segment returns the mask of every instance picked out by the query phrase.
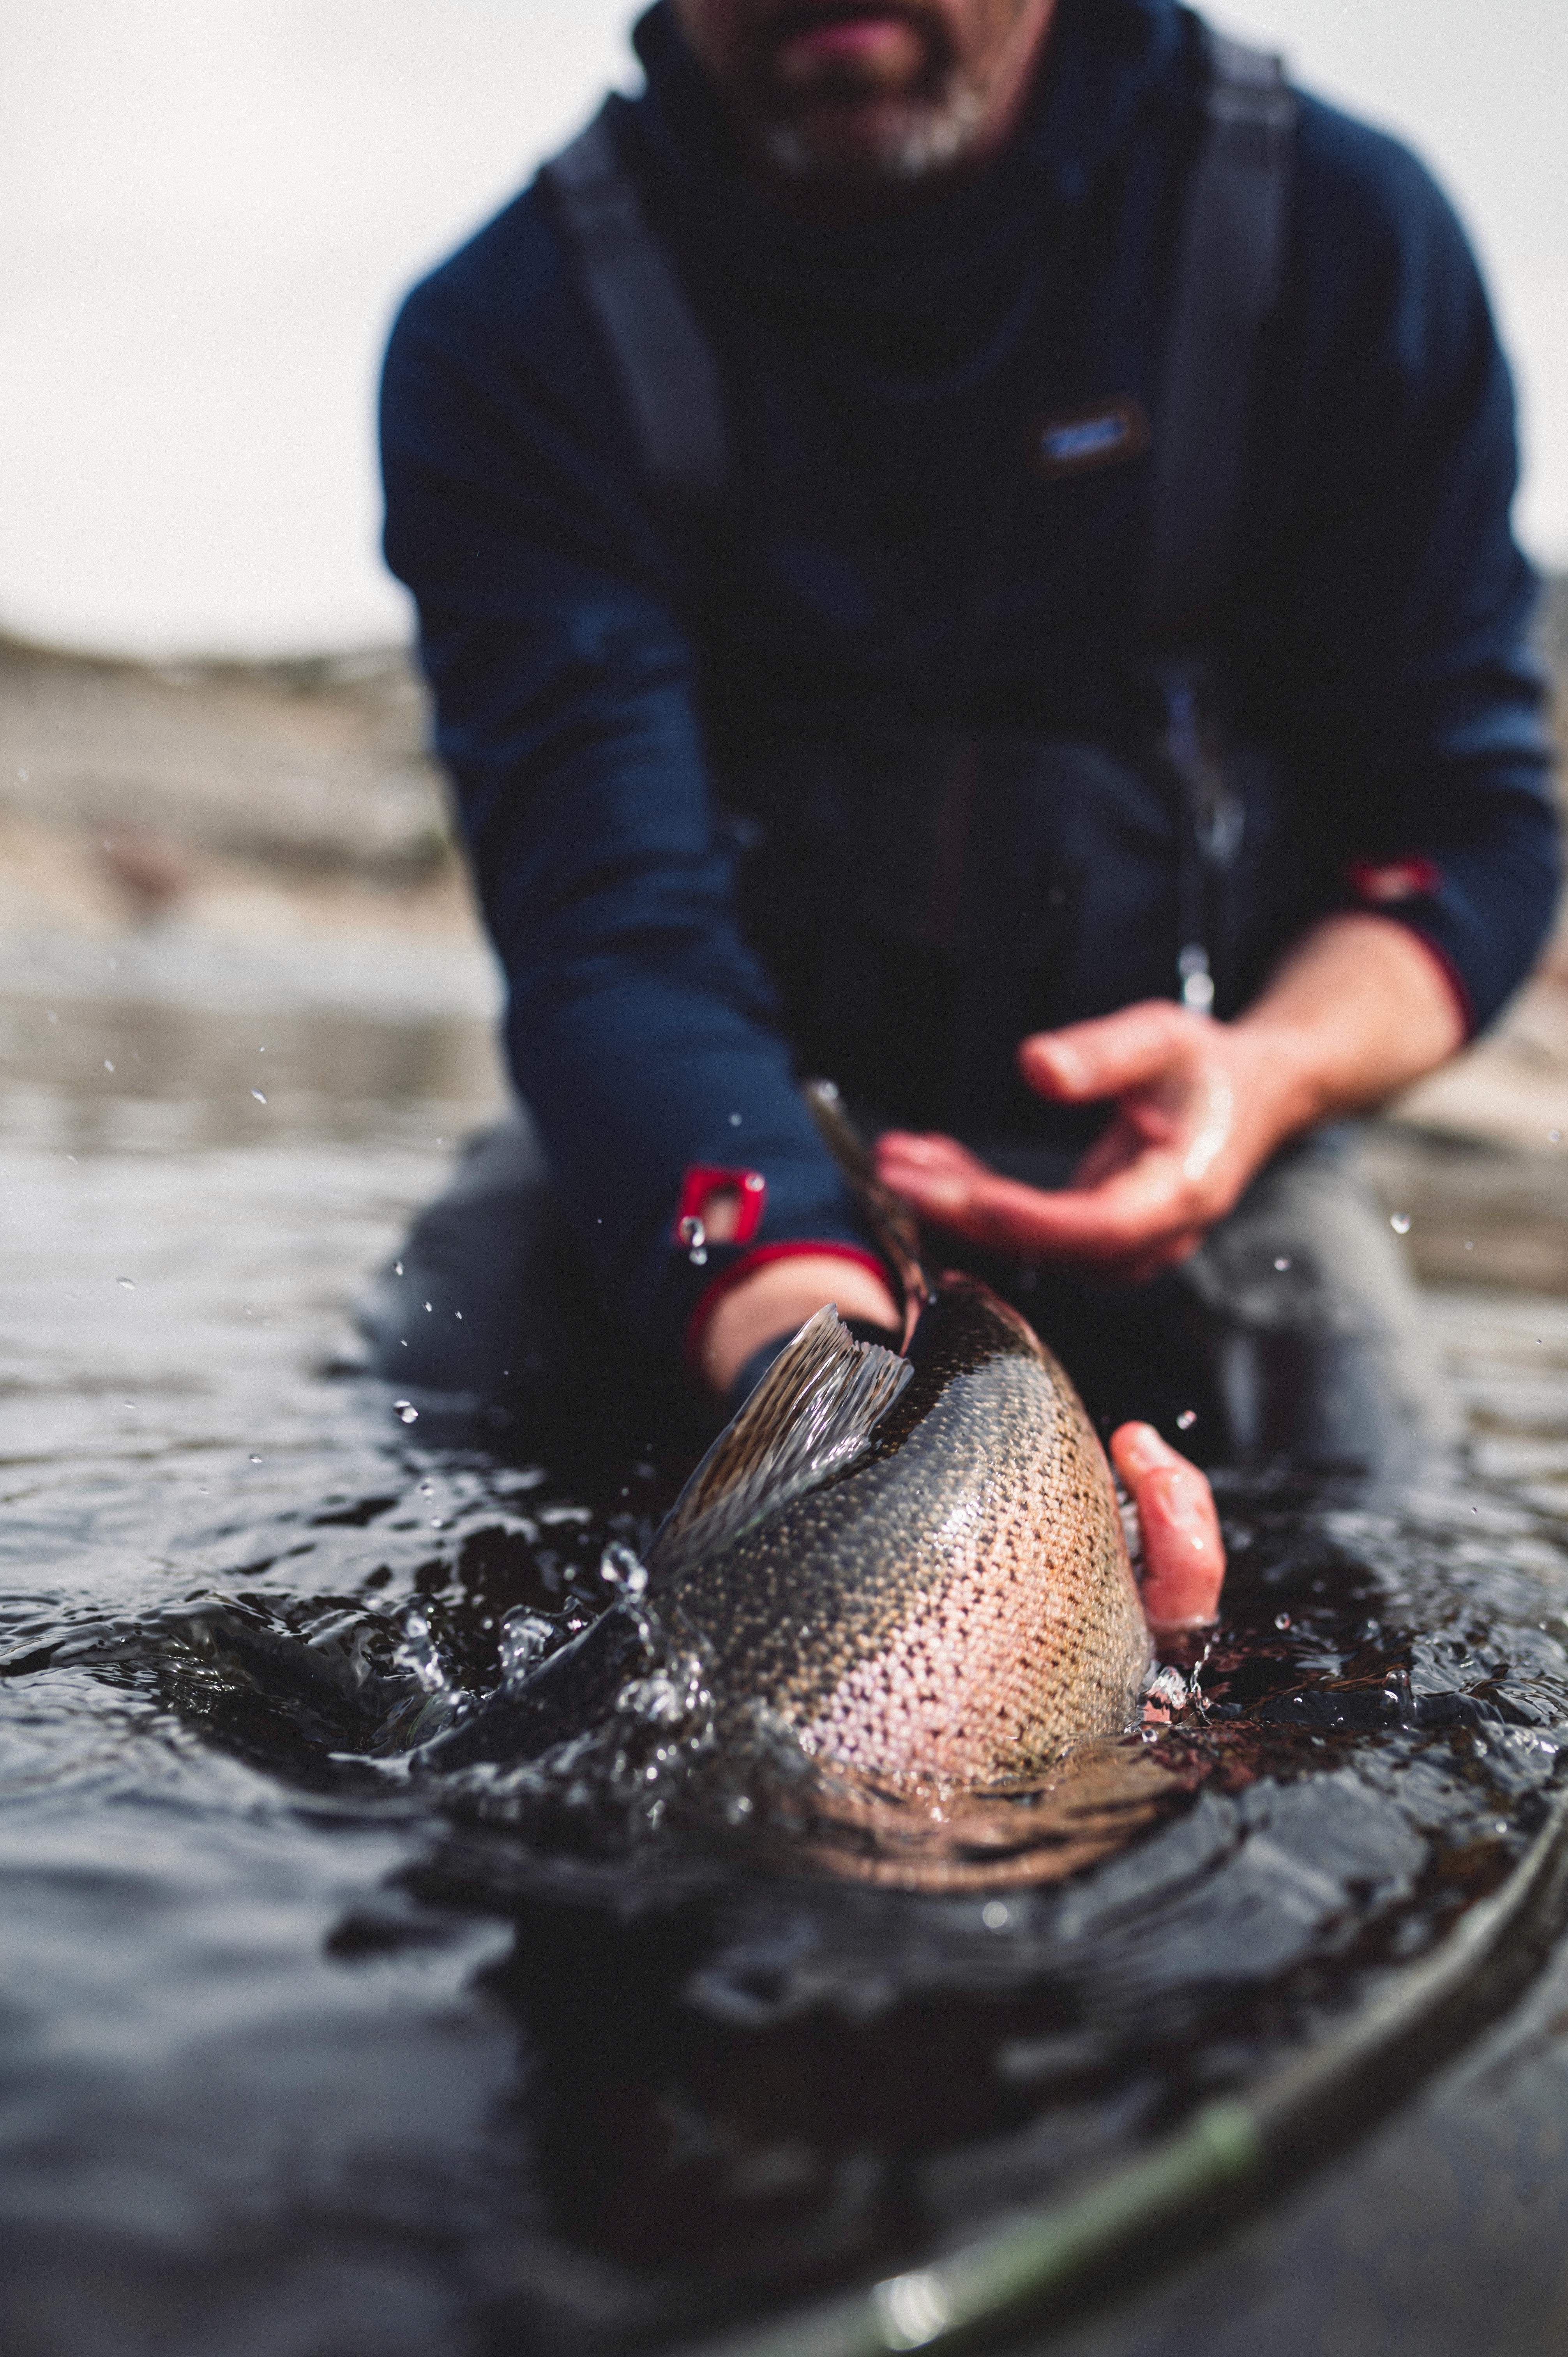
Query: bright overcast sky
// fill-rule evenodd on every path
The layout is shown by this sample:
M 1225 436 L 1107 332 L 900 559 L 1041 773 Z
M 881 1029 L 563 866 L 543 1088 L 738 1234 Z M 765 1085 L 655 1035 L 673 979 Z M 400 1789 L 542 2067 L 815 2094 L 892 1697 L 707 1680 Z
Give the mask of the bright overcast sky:
M 0 5 L 0 628 L 62 644 L 156 653 L 306 651 L 383 641 L 407 629 L 403 599 L 379 569 L 371 405 L 380 348 L 398 290 L 519 185 L 533 161 L 569 132 L 609 78 L 630 83 L 622 0 L 10 0 Z M 1234 0 L 1221 21 L 1281 41 L 1303 81 L 1408 135 L 1444 178 L 1479 243 L 1521 382 L 1528 473 L 1520 522 L 1537 557 L 1568 567 L 1568 145 L 1559 122 L 1568 87 L 1568 0 Z

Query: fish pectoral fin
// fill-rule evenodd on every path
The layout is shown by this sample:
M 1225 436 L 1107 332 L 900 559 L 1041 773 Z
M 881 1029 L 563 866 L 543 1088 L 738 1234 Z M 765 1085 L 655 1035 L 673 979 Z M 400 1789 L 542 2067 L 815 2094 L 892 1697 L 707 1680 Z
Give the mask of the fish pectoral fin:
M 647 1560 L 650 1581 L 662 1584 L 699 1557 L 716 1552 L 765 1516 L 773 1513 L 851 1462 L 868 1444 L 875 1426 L 899 1394 L 913 1372 L 908 1361 L 880 1345 L 856 1339 L 829 1304 L 806 1322 L 694 1470 L 654 1541 Z

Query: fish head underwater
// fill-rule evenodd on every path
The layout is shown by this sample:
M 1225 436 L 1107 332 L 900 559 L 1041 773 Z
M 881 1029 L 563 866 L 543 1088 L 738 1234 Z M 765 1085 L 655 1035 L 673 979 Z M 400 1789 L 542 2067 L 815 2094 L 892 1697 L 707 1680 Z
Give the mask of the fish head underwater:
M 854 1337 L 830 1306 L 807 1322 L 697 1468 L 651 1544 L 636 1594 L 425 1749 L 431 1767 L 534 1757 L 606 1716 L 630 1674 L 651 1614 L 667 1643 L 700 1659 L 722 1746 L 762 1724 L 788 1733 L 807 1757 L 861 1776 L 985 1788 L 1032 1775 L 1083 1738 L 1124 1733 L 1136 1720 L 1151 1646 L 1108 1461 L 1070 1380 L 1026 1322 L 977 1280 L 953 1276 L 934 1289 L 902 1355 Z

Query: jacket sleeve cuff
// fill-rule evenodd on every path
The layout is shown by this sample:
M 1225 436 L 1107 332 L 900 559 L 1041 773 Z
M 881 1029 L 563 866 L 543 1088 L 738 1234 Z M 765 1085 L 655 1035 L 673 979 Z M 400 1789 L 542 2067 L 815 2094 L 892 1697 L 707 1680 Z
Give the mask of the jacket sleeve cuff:
M 1487 1028 L 1527 974 L 1550 924 L 1561 870 L 1554 817 L 1541 798 L 1520 798 L 1512 807 L 1495 814 L 1488 831 L 1477 840 L 1348 861 L 1340 905 L 1400 922 L 1427 950 L 1452 991 L 1468 1039 Z

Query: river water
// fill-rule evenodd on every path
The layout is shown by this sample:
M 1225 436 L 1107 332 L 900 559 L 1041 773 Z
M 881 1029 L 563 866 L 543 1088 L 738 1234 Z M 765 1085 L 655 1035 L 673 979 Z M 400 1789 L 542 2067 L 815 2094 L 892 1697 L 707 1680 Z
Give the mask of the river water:
M 718 1781 L 703 1753 L 702 1696 L 657 1659 L 606 1738 L 549 1772 L 443 1779 L 409 1770 L 413 1738 L 601 1607 L 682 1476 L 671 1450 L 437 1413 L 358 1375 L 345 1305 L 496 1089 L 482 1028 L 468 1020 L 380 1022 L 351 1007 L 240 1012 L 217 1004 L 18 996 L 0 1004 L 5 1290 L 0 1295 L 0 2285 L 14 2357 L 471 2357 L 684 2341 L 918 2261 L 1005 2207 L 1060 2190 L 1341 2020 L 1503 1881 L 1554 1794 L 1568 1711 L 1568 1303 L 1523 1291 L 1434 1295 L 1431 1339 L 1459 1391 L 1469 1437 L 1452 1474 L 1397 1498 L 1232 1479 L 1222 1496 L 1235 1564 L 1219 1637 L 1176 1664 L 1197 1691 L 1170 1724 L 972 1812 Z M 1561 2349 L 1568 2323 L 1568 1960 L 1476 2048 L 1236 2244 L 1146 2287 L 1069 2331 L 1079 2357 L 1173 2351 Z

